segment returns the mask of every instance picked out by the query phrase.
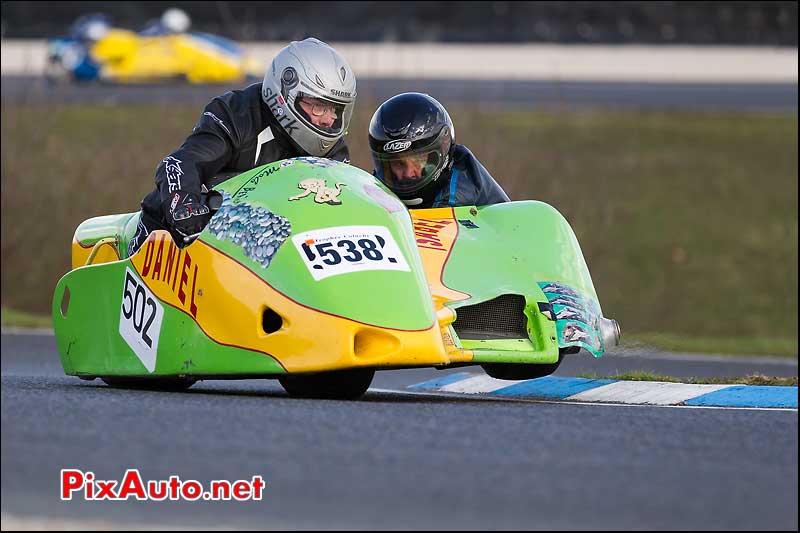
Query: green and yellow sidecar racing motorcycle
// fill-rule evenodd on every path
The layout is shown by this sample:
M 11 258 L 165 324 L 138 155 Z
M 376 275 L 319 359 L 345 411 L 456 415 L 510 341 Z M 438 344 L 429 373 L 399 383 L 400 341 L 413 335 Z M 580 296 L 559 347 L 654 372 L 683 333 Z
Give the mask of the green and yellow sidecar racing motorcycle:
M 565 354 L 576 353 L 582 348 L 598 358 L 620 339 L 616 321 L 604 318 L 581 250 L 569 224 L 553 207 L 538 201 L 521 201 L 489 206 L 409 210 L 373 176 L 351 165 L 320 158 L 300 157 L 262 166 L 227 180 L 215 188 L 223 199 L 204 231 L 177 244 L 166 230 L 153 232 L 134 255 L 127 257 L 128 244 L 136 229 L 140 213 L 93 217 L 76 228 L 72 249 L 72 270 L 59 280 L 52 303 L 56 339 L 65 373 L 85 379 L 101 378 L 110 385 L 162 389 L 183 389 L 202 379 L 277 378 L 291 396 L 356 399 L 368 389 L 376 369 L 481 365 L 490 376 L 505 379 L 530 379 L 554 373 Z

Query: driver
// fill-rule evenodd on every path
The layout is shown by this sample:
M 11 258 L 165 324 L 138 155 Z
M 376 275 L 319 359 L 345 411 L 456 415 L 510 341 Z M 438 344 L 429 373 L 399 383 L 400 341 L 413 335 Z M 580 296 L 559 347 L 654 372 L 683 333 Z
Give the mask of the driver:
M 173 8 L 166 9 L 160 18 L 148 21 L 139 33 L 142 36 L 161 36 L 186 33 L 191 25 L 191 19 L 186 12 L 178 8 Z
M 344 140 L 353 110 L 356 94 L 356 79 L 348 63 L 330 46 L 314 38 L 292 43 L 279 52 L 266 72 L 263 82 L 254 84 L 241 90 L 233 90 L 215 98 L 207 105 L 192 132 L 180 147 L 162 160 L 156 171 L 156 188 L 142 200 L 142 215 L 135 235 L 129 245 L 129 256 L 139 249 L 149 233 L 156 229 L 168 229 L 179 246 L 184 246 L 184 237 L 200 232 L 211 218 L 208 195 L 212 187 L 220 182 L 219 174 L 234 175 L 268 163 L 300 156 L 324 157 L 349 163 L 349 151 Z
M 456 144 L 453 124 L 446 110 L 438 101 L 426 94 L 411 92 L 397 95 L 384 102 L 374 113 L 369 126 L 369 141 L 375 169 L 374 174 L 410 208 L 452 207 L 470 205 L 487 205 L 511 201 L 508 196 L 466 146 Z

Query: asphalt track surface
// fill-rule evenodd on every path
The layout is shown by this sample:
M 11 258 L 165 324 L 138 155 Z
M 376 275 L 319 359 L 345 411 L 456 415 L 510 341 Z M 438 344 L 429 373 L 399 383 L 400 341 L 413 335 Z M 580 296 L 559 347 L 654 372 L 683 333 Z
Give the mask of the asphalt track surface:
M 405 386 L 442 375 L 442 371 L 424 369 L 380 372 L 363 400 L 354 402 L 289 399 L 276 382 L 262 380 L 201 382 L 185 393 L 166 393 L 114 389 L 63 375 L 52 336 L 2 335 L 2 512 L 5 523 L 25 524 L 45 517 L 54 528 L 76 523 L 89 528 L 99 523 L 116 527 L 359 529 L 798 529 L 798 411 L 599 405 L 447 397 L 404 393 Z M 249 479 L 259 473 L 267 481 L 263 500 L 243 502 L 95 502 L 58 500 L 60 468 L 74 468 L 94 472 L 97 479 L 119 480 L 127 468 L 138 468 L 144 480 L 168 479 L 171 474 L 200 481 Z M 697 357 L 629 350 L 605 360 L 609 366 L 601 370 L 589 355 L 571 356 L 557 374 L 575 376 L 575 372 L 638 369 L 689 375 L 740 375 L 757 371 L 773 375 L 797 375 L 797 360 Z
M 797 112 L 798 106 L 798 85 L 790 83 L 761 84 L 721 83 L 646 83 L 624 82 L 573 82 L 510 80 L 389 79 L 370 78 L 358 81 L 359 100 L 367 102 L 381 102 L 401 92 L 414 91 L 427 92 L 447 105 L 465 104 L 483 107 L 508 106 L 557 108 L 590 107 L 678 109 L 696 110 Z M 126 85 L 51 83 L 40 77 L 4 76 L 2 80 L 2 102 L 37 103 L 51 102 L 104 104 L 109 105 L 148 102 L 161 105 L 179 102 L 203 106 L 212 98 L 231 89 L 247 85 L 200 85 L 176 84 Z

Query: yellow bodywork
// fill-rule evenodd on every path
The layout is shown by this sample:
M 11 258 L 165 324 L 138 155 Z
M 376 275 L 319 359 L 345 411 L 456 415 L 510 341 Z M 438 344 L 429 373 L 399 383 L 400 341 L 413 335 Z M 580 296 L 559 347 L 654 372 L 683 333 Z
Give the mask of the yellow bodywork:
M 455 313 L 444 303 L 466 299 L 471 295 L 448 288 L 442 280 L 442 273 L 458 233 L 458 224 L 452 209 L 427 209 L 422 217 L 411 212 L 417 244 L 436 313 L 436 322 L 424 330 L 412 331 L 376 327 L 307 307 L 278 291 L 239 262 L 200 240 L 180 250 L 166 231 L 155 231 L 130 261 L 150 290 L 163 302 L 191 316 L 205 333 L 217 343 L 261 352 L 272 356 L 289 372 L 311 372 L 357 367 L 395 367 L 443 365 L 473 361 L 473 351 L 458 348 L 449 332 L 449 327 L 455 319 Z M 91 244 L 81 244 L 77 231 L 72 248 L 73 269 L 84 266 L 92 254 L 91 264 L 120 260 L 116 238 L 97 239 Z M 268 334 L 263 330 L 261 318 L 268 307 L 282 318 L 280 330 Z M 101 217 L 91 220 L 103 229 Z M 118 218 L 109 217 L 109 224 Z
M 421 213 L 410 210 L 417 245 L 433 301 L 442 336 L 451 362 L 471 362 L 474 354 L 471 350 L 463 350 L 457 347 L 449 331 L 449 327 L 454 321 L 456 317 L 453 310 L 445 306 L 445 303 L 467 299 L 470 295 L 452 289 L 446 286 L 442 279 L 444 268 L 458 234 L 458 223 L 451 208 L 441 208 L 437 209 L 427 209 Z
M 94 44 L 91 50 L 91 56 L 101 67 L 101 78 L 117 82 L 131 82 L 154 81 L 161 79 L 184 78 L 193 83 L 211 83 L 236 82 L 244 80 L 252 66 L 252 60 L 227 53 L 189 34 L 180 34 L 163 36 L 143 37 L 127 30 L 113 29 L 105 37 Z
M 310 372 L 355 367 L 395 367 L 446 364 L 452 360 L 445 348 L 438 322 L 421 331 L 396 330 L 368 325 L 306 307 L 281 293 L 234 259 L 201 241 L 183 249 L 177 249 L 166 230 L 151 233 L 145 244 L 130 260 L 148 288 L 163 302 L 191 316 L 208 336 L 218 343 L 271 354 L 288 372 Z M 267 307 L 278 314 L 283 322 L 279 330 L 269 334 L 263 330 L 261 318 Z

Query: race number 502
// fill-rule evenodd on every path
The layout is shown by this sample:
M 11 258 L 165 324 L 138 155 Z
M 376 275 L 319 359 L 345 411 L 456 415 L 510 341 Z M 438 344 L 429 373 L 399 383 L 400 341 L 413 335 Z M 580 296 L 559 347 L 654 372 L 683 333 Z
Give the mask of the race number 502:
M 119 328 L 120 334 L 149 372 L 153 372 L 155 368 L 158 343 L 163 317 L 163 307 L 159 301 L 131 269 L 126 267 L 122 297 Z

